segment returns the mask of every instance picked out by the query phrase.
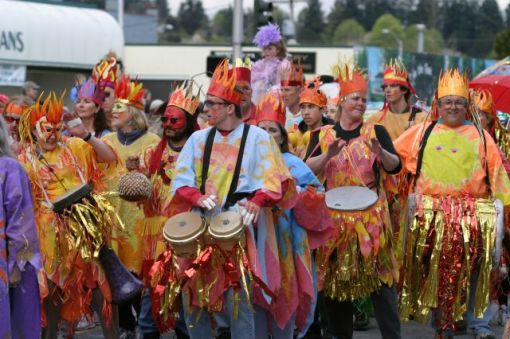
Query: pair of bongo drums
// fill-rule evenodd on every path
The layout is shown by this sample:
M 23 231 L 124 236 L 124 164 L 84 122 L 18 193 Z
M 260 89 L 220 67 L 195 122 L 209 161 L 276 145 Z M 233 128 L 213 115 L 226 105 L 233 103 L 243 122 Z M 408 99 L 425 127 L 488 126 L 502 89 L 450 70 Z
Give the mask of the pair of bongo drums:
M 187 257 L 196 255 L 198 248 L 203 248 L 203 245 L 208 245 L 215 244 L 229 253 L 239 242 L 243 247 L 245 242 L 244 226 L 241 215 L 237 212 L 227 211 L 214 216 L 208 224 L 206 219 L 199 214 L 194 212 L 186 212 L 175 215 L 167 221 L 163 229 L 163 235 L 178 256 L 183 256 Z

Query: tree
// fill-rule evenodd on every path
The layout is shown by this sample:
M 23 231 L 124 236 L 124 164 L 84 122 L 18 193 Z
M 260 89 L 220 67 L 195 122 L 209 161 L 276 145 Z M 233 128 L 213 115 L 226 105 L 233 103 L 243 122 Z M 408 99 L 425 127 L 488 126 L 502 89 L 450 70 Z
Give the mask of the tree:
M 178 15 L 180 26 L 184 31 L 188 35 L 193 35 L 197 30 L 201 29 L 206 30 L 209 24 L 209 20 L 204 10 L 201 0 L 186 0 L 181 3 L 179 8 Z
M 347 19 L 337 26 L 336 30 L 334 32 L 331 42 L 335 44 L 348 45 L 353 45 L 360 44 L 363 42 L 366 32 L 362 25 L 354 19 Z
M 232 7 L 230 5 L 228 8 L 220 10 L 216 13 L 212 20 L 211 25 L 211 32 L 213 36 L 221 37 L 226 42 L 231 41 L 232 35 L 233 11 Z
M 495 39 L 494 46 L 494 50 L 498 59 L 502 59 L 510 55 L 510 29 L 508 29 L 504 31 L 497 34 Z
M 504 26 L 503 21 L 498 4 L 495 0 L 485 0 L 482 4 L 478 15 L 477 32 L 476 39 L 477 49 L 479 53 L 478 55 L 482 57 L 487 55 L 491 50 L 494 43 L 496 33 L 502 31 Z
M 505 11 L 506 22 L 506 26 L 507 28 L 510 27 L 510 5 L 509 3 Z
M 324 37 L 326 41 L 332 41 L 333 36 L 336 30 L 345 18 L 346 10 L 345 12 L 345 7 L 342 0 L 335 0 L 333 7 L 328 14 L 324 33 Z
M 390 14 L 384 14 L 378 18 L 374 25 L 372 30 L 369 35 L 369 43 L 376 46 L 380 46 L 386 48 L 398 49 L 398 44 L 397 39 L 404 40 L 404 30 L 401 23 L 397 18 Z M 382 32 L 387 29 L 391 33 L 384 33 Z
M 415 10 L 410 13 L 410 23 L 420 23 L 425 24 L 427 28 L 438 28 L 440 20 L 440 9 L 439 5 L 437 1 L 423 0 L 419 0 Z
M 372 28 L 374 24 L 382 14 L 390 14 L 395 15 L 395 10 L 393 9 L 389 0 L 365 0 L 365 8 L 363 14 L 362 25 L 368 30 Z
M 481 51 L 478 46 L 478 42 L 476 39 L 477 33 L 477 27 L 479 20 L 479 16 L 478 15 L 480 11 L 477 0 L 457 0 L 449 2 L 444 10 L 444 17 L 442 33 L 445 38 L 446 38 L 448 47 L 455 49 L 465 54 L 472 56 L 483 56 L 486 52 Z M 457 20 L 453 20 L 450 18 L 458 18 Z
M 166 0 L 157 0 L 158 10 L 158 14 L 159 22 L 165 22 L 166 19 L 169 15 L 169 11 L 168 4 Z
M 424 35 L 424 49 L 426 53 L 440 54 L 444 47 L 444 40 L 441 34 L 438 30 L 434 29 L 426 29 Z M 404 49 L 411 52 L 415 52 L 417 49 L 418 32 L 415 25 L 411 25 L 406 28 L 404 34 Z
M 304 9 L 299 13 L 298 18 L 298 38 L 300 42 L 319 42 L 322 40 L 321 36 L 324 30 L 325 26 L 323 17 L 323 13 L 321 9 L 319 0 L 310 0 L 308 3 L 308 7 Z

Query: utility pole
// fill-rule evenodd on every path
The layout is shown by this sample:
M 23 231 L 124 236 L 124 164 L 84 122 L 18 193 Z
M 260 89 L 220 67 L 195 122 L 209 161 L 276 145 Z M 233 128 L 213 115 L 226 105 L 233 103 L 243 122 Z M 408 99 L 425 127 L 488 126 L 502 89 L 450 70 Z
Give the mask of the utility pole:
M 233 44 L 232 55 L 234 62 L 238 58 L 242 58 L 242 46 L 241 46 L 243 39 L 244 35 L 243 28 L 243 11 L 242 0 L 234 0 L 234 6 L 233 29 L 233 36 L 232 40 Z
M 118 0 L 118 6 L 117 10 L 118 16 L 118 22 L 120 26 L 123 36 L 124 38 L 124 23 L 123 25 L 124 19 L 123 20 L 124 12 L 124 0 Z

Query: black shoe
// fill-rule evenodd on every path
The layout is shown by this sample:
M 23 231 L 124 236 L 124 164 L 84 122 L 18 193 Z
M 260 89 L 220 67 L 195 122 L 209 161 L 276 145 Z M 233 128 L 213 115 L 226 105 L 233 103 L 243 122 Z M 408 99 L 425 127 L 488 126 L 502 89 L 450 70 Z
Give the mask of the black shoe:
M 161 337 L 159 332 L 150 332 L 152 333 L 147 333 L 143 334 L 143 339 L 159 339 Z

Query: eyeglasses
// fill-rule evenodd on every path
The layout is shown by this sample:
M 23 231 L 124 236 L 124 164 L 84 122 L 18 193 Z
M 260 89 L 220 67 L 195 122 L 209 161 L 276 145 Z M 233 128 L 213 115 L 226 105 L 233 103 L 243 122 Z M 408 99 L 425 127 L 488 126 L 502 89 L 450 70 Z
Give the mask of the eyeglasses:
M 4 118 L 5 122 L 10 124 L 11 123 L 15 122 L 19 122 L 20 118 L 16 117 L 8 116 L 4 116 Z
M 439 104 L 441 107 L 450 108 L 454 106 L 457 108 L 467 108 L 468 104 L 467 100 L 458 100 L 454 101 L 450 100 L 439 100 Z
M 174 117 L 170 118 L 169 118 L 165 116 L 161 116 L 161 118 L 160 118 L 162 123 L 167 123 L 165 122 L 170 121 L 170 123 L 175 124 L 180 120 Z
M 231 104 L 230 103 L 222 102 L 218 102 L 210 100 L 206 100 L 205 102 L 204 100 L 204 107 L 210 108 L 216 105 L 223 105 L 227 106 Z

